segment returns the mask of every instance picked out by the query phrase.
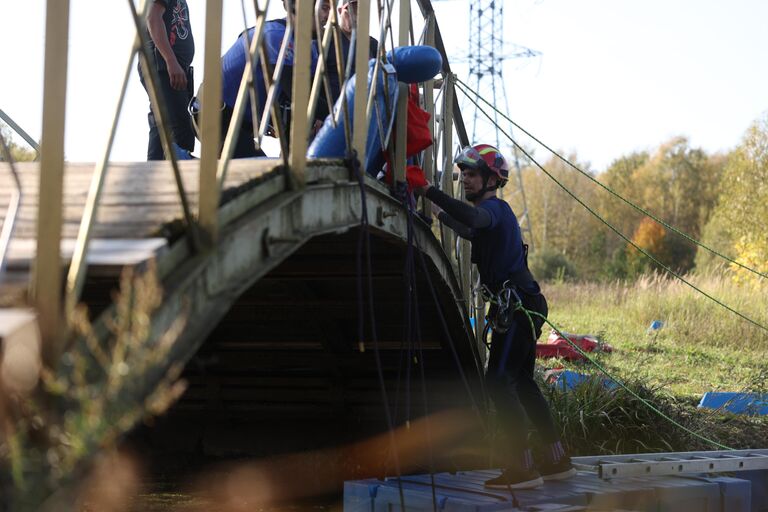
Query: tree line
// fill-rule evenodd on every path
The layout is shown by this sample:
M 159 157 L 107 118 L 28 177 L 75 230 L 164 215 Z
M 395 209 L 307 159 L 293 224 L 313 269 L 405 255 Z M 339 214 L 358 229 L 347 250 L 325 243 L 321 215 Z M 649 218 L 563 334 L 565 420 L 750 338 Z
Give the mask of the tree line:
M 28 161 L 32 161 L 35 159 L 36 155 L 35 151 L 27 146 L 16 142 L 13 136 L 13 133 L 10 127 L 0 120 L 0 136 L 4 141 L 9 150 L 11 159 L 15 162 Z M 0 161 L 5 161 L 6 159 L 5 151 L 0 146 Z
M 694 239 L 743 264 L 764 273 L 768 273 L 768 232 L 762 225 L 768 214 L 768 112 L 749 127 L 738 146 L 726 154 L 708 154 L 703 149 L 692 147 L 686 137 L 672 138 L 651 151 L 639 151 L 617 158 L 604 172 L 594 172 L 574 154 L 566 155 L 567 160 L 623 197 Z M 522 174 L 532 232 L 531 266 L 541 279 L 567 278 L 583 280 L 630 279 L 661 267 L 620 237 L 570 196 L 537 166 L 530 164 L 523 167 Z M 663 226 L 604 190 L 557 157 L 553 156 L 542 163 L 542 167 L 592 209 L 599 216 L 664 265 L 680 274 L 724 264 L 723 260 Z M 731 264 L 736 279 L 748 281 L 760 277 Z M 520 196 L 506 198 L 516 212 L 522 211 Z

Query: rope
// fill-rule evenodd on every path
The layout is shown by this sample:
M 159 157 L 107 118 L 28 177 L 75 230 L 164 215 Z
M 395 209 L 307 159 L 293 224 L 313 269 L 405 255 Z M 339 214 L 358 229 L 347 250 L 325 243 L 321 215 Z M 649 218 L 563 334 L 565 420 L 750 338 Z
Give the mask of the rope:
M 462 91 L 466 95 L 465 89 L 469 91 L 515 127 L 524 133 L 555 156 L 566 164 L 586 177 L 591 181 L 625 203 L 644 215 L 650 218 L 667 229 L 681 236 L 690 242 L 729 262 L 730 263 L 764 278 L 768 279 L 768 275 L 745 265 L 713 249 L 682 231 L 669 224 L 652 213 L 631 201 L 625 198 L 577 166 L 522 127 L 493 105 L 457 77 L 456 80 L 462 87 Z
M 408 284 L 410 288 L 409 303 L 412 307 L 413 315 L 413 326 L 417 341 L 418 364 L 420 373 L 421 392 L 423 404 L 427 442 L 429 470 L 433 512 L 438 512 L 435 478 L 434 458 L 432 442 L 430 414 L 426 380 L 425 360 L 423 352 L 423 345 L 419 307 L 418 290 L 416 278 L 414 271 L 414 259 L 413 254 L 414 246 L 413 227 L 414 203 L 407 197 L 408 243 L 406 261 Z M 409 313 L 408 317 L 409 329 L 411 326 L 411 317 Z M 410 300 L 411 294 L 413 298 L 412 304 Z
M 412 295 L 413 250 L 412 233 L 412 225 L 410 201 L 406 198 L 407 214 L 407 223 L 406 252 L 405 263 L 403 272 L 404 296 L 403 304 L 404 304 L 403 314 L 405 321 L 402 338 L 399 348 L 401 355 L 398 362 L 397 384 L 395 396 L 395 415 L 394 420 L 397 424 L 397 416 L 399 409 L 400 392 L 402 380 L 403 366 L 406 365 L 405 390 L 406 394 L 405 415 L 406 422 L 410 422 L 410 392 L 411 372 L 410 363 L 412 359 L 413 343 L 413 321 L 412 314 L 413 310 Z M 407 343 L 407 353 L 403 349 Z
M 661 262 L 647 251 L 639 246 L 602 217 L 579 198 L 559 181 L 540 164 L 502 128 L 496 124 L 497 129 L 508 138 L 513 145 L 517 148 L 537 167 L 543 172 L 562 189 L 582 206 L 591 214 L 610 229 L 621 238 L 668 273 L 717 304 L 750 323 L 768 333 L 768 327 L 738 311 L 720 300 L 704 291 Z M 476 107 L 476 108 L 492 122 L 492 118 L 484 111 L 477 102 L 473 99 L 460 86 L 460 89 L 465 95 Z
M 427 266 L 425 258 L 417 242 L 416 243 L 417 250 L 424 274 L 443 330 L 447 340 L 453 357 L 459 371 L 460 376 L 475 410 L 480 418 L 484 430 L 487 430 L 480 408 L 475 398 L 466 376 L 461 365 L 460 359 L 441 308 L 438 297 L 432 282 L 429 270 Z M 476 363 L 476 368 L 482 380 L 482 375 L 479 368 Z
M 681 429 L 687 433 L 707 443 L 722 449 L 729 450 L 735 449 L 702 435 L 688 428 L 669 416 L 659 409 L 652 403 L 639 395 L 628 387 L 624 382 L 614 376 L 590 356 L 576 344 L 571 341 L 560 329 L 547 319 L 547 317 L 538 312 L 526 309 L 521 303 L 517 303 L 515 311 L 522 311 L 527 317 L 533 329 L 533 321 L 531 315 L 539 317 L 555 331 L 560 337 L 564 339 L 588 361 L 607 377 L 618 384 L 624 390 L 637 399 L 652 411 L 675 426 Z
M 361 201 L 361 209 L 360 232 L 358 239 L 356 268 L 357 272 L 358 315 L 358 335 L 359 343 L 363 346 L 364 335 L 363 272 L 363 251 L 365 247 L 368 291 L 369 312 L 371 325 L 371 337 L 374 347 L 374 352 L 378 378 L 393 455 L 396 473 L 399 481 L 401 476 L 400 464 L 392 417 L 389 405 L 378 343 L 373 296 L 372 267 L 370 244 L 370 236 L 364 173 L 360 167 L 360 163 L 356 156 L 355 151 L 351 150 L 350 158 L 351 164 L 359 185 Z M 405 510 L 404 492 L 400 483 L 398 489 L 402 509 Z
M 613 381 L 635 398 L 648 407 L 654 412 L 691 435 L 717 447 L 729 450 L 733 450 L 733 448 L 726 446 L 689 429 L 664 413 L 649 401 L 641 397 L 627 386 L 619 379 L 612 374 L 596 361 L 589 356 L 582 348 L 570 340 L 566 334 L 562 332 L 559 328 L 549 321 L 546 316 L 533 310 L 529 310 L 523 306 L 521 302 L 516 302 L 514 311 L 520 311 L 524 313 L 528 320 L 532 333 L 536 333 L 531 314 L 532 315 L 539 317 L 547 324 L 563 339 L 570 345 L 583 357 L 607 377 Z M 492 296 L 485 300 L 492 304 L 500 304 Z M 484 333 L 488 331 L 491 326 L 489 322 L 484 330 Z

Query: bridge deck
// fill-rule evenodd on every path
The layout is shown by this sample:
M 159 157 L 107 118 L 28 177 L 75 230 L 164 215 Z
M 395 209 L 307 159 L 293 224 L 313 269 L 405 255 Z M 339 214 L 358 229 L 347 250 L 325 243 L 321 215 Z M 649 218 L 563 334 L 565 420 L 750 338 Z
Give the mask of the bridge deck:
M 176 236 L 183 214 L 170 162 L 157 162 L 119 162 L 111 163 L 106 174 L 88 256 L 89 274 L 116 276 L 124 265 L 136 265 L 168 249 L 168 240 Z M 0 306 L 15 305 L 22 302 L 36 248 L 36 228 L 40 163 L 23 162 L 15 164 L 21 183 L 22 199 L 7 257 L 7 274 L 0 279 Z M 64 176 L 63 217 L 61 251 L 63 265 L 67 265 L 72 255 L 95 167 L 94 163 L 67 163 Z M 230 197 L 243 189 L 281 176 L 280 160 L 276 159 L 232 160 L 225 180 L 223 197 Z M 180 161 L 179 168 L 191 209 L 196 212 L 198 197 L 198 161 Z M 0 162 L 0 226 L 4 223 L 12 193 L 15 187 L 8 163 Z
M 170 162 L 111 162 L 106 175 L 98 215 L 93 234 L 93 238 L 112 238 L 129 239 L 148 238 L 161 234 L 163 224 L 182 217 L 182 212 Z M 63 224 L 62 239 L 76 239 L 95 165 L 91 163 L 67 163 L 65 170 L 63 206 Z M 31 239 L 36 236 L 36 226 L 40 164 L 36 163 L 16 163 L 16 168 L 21 181 L 23 198 L 15 230 L 15 240 Z M 246 183 L 269 178 L 279 173 L 280 159 L 255 159 L 251 160 L 235 160 L 230 163 L 224 189 L 234 189 Z M 197 161 L 179 161 L 179 166 L 183 183 L 193 209 L 197 207 L 199 165 Z M 0 221 L 5 219 L 8 204 L 14 185 L 8 164 L 0 162 Z

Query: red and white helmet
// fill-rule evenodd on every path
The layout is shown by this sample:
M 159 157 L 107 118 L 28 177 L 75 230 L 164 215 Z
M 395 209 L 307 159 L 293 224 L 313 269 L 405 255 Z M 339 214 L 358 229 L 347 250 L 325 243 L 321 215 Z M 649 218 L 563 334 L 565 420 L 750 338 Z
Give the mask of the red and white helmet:
M 469 168 L 480 170 L 487 170 L 496 175 L 500 180 L 499 186 L 503 186 L 508 179 L 509 173 L 509 167 L 506 160 L 499 150 L 492 146 L 485 144 L 476 144 L 478 145 L 465 147 L 456 158 L 453 162 L 458 165 L 460 169 Z

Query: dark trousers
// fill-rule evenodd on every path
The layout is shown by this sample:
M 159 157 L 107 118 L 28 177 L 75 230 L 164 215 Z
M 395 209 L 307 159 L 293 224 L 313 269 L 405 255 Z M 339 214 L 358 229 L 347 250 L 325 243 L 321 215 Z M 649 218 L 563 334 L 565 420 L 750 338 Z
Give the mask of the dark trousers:
M 493 331 L 486 381 L 488 391 L 496 409 L 499 426 L 502 433 L 504 456 L 509 463 L 518 459 L 520 454 L 527 446 L 528 421 L 532 422 L 544 442 L 553 443 L 559 439 L 547 402 L 534 379 L 535 346 L 544 322 L 541 318 L 531 315 L 535 332 L 531 332 L 531 323 L 524 312 L 515 312 L 511 326 L 505 334 Z M 524 308 L 547 315 L 548 311 L 546 300 L 542 294 L 533 296 L 520 293 Z
M 190 116 L 187 109 L 189 102 L 193 95 L 193 77 L 192 70 L 190 67 L 187 73 L 188 87 L 184 90 L 176 90 L 171 87 L 167 70 L 159 70 L 158 100 L 165 105 L 165 112 L 168 117 L 166 121 L 170 129 L 172 141 L 183 149 L 190 151 L 194 151 L 195 138 Z M 154 114 L 151 108 L 148 114 L 149 134 L 147 160 L 161 160 L 165 159 L 159 131 Z M 139 75 L 142 84 L 147 91 L 147 83 L 139 65 Z
M 235 145 L 232 158 L 241 158 L 262 157 L 266 154 L 260 149 L 256 149 L 254 144 L 255 132 L 251 119 L 244 115 L 238 137 L 235 141 Z M 225 104 L 222 111 L 221 128 L 221 144 L 223 144 L 226 136 L 233 113 L 233 109 Z

